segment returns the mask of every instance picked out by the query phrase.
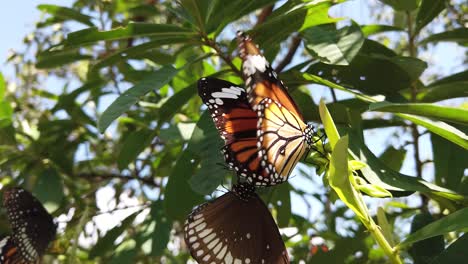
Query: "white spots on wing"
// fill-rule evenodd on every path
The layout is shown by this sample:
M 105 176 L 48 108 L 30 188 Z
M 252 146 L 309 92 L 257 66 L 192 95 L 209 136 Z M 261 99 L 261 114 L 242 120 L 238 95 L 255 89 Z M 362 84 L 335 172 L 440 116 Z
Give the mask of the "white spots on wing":
M 226 253 L 227 249 L 227 245 L 226 244 L 216 256 L 217 259 L 223 259 Z M 221 244 L 222 246 L 222 243 Z
M 267 68 L 269 65 L 264 56 L 260 55 L 247 55 L 245 60 L 243 64 L 243 69 L 244 75 L 249 76 L 253 75 L 257 71 L 261 72 L 265 72 Z
M 216 238 L 207 245 L 208 249 L 210 249 L 210 250 L 214 248 L 218 243 L 219 242 L 219 238 Z
M 250 264 L 251 262 L 250 258 L 246 258 L 245 261 L 246 264 Z
M 239 87 L 232 86 L 228 88 L 222 88 L 220 92 L 214 92 L 210 95 L 215 99 L 219 98 L 223 98 L 238 99 L 240 96 L 244 91 L 243 89 Z
M 197 251 L 196 254 L 198 256 L 199 256 L 203 255 L 204 251 L 201 249 Z
M 224 104 L 223 100 L 219 99 L 221 98 L 216 98 L 215 101 L 216 105 L 215 103 L 215 106 L 219 105 L 223 105 Z
M 197 237 L 195 236 L 193 236 L 189 238 L 189 242 L 192 243 L 196 241 L 197 239 Z
M 251 238 L 251 234 L 249 233 L 246 234 L 247 239 L 250 239 Z
M 234 262 L 234 264 L 242 264 L 242 260 L 238 259 L 235 259 Z
M 203 261 L 208 261 L 210 259 L 210 255 L 208 254 L 203 257 Z
M 192 245 L 193 249 L 197 249 L 200 245 L 200 244 L 201 243 L 197 242 Z
M 204 238 L 203 241 L 204 243 L 208 243 L 213 239 L 217 236 L 216 235 L 215 233 L 211 233 L 211 234 Z
M 200 238 L 202 238 L 206 236 L 212 232 L 212 231 L 211 227 L 210 229 L 206 229 L 202 231 L 199 235 Z
M 225 258 L 224 259 L 225 263 L 228 264 L 232 264 L 233 262 L 233 258 L 231 254 L 231 252 L 228 252 Z

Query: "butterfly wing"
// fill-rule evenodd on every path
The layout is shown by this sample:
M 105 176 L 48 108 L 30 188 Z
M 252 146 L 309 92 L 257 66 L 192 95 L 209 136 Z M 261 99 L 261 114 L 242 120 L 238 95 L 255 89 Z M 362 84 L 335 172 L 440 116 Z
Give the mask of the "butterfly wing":
M 11 236 L 0 237 L 0 264 L 27 264 L 38 263 L 36 262 L 28 262 L 20 255 L 18 247 L 15 244 Z
M 11 237 L 18 250 L 18 252 L 27 263 L 33 263 L 38 262 L 41 257 L 44 253 L 49 243 L 54 239 L 56 232 L 56 227 L 51 216 L 42 205 L 32 194 L 25 190 L 20 188 L 12 188 L 4 192 L 3 202 L 6 209 L 8 218 L 11 224 L 13 233 Z
M 302 115 L 297 106 L 289 94 L 282 81 L 277 78 L 277 75 L 259 49 L 252 41 L 250 37 L 241 32 L 238 32 L 238 39 L 240 56 L 243 62 L 242 67 L 244 77 L 246 81 L 246 85 L 248 96 L 248 100 L 254 110 L 256 110 L 259 103 L 265 98 L 269 98 L 280 103 L 301 120 L 303 120 Z
M 252 110 L 247 100 L 245 90 L 232 83 L 223 80 L 212 78 L 201 78 L 198 83 L 198 92 L 204 104 L 208 107 L 216 127 L 220 135 L 225 140 L 225 145 L 222 150 L 227 164 L 232 169 L 236 171 L 238 175 L 244 178 L 249 182 L 259 185 L 267 185 L 271 182 L 264 169 L 260 165 L 261 158 L 258 154 L 257 141 L 257 126 L 258 120 L 256 112 Z
M 260 152 L 263 162 L 268 173 L 273 173 L 273 180 L 280 182 L 286 180 L 297 163 L 306 151 L 306 143 L 307 137 L 312 137 L 305 131 L 310 131 L 305 124 L 285 107 L 277 102 L 267 98 L 260 102 L 257 113 L 259 115 L 258 128 L 258 138 L 260 146 Z
M 224 263 L 228 264 L 237 263 L 260 263 L 279 264 L 289 263 L 288 255 L 284 244 L 280 235 L 276 224 L 267 208 L 261 199 L 254 193 L 245 199 L 241 199 L 237 194 L 231 191 L 218 198 L 212 202 L 207 203 L 195 209 L 189 217 L 185 224 L 184 231 L 184 238 L 193 258 L 202 264 L 214 263 L 219 264 Z

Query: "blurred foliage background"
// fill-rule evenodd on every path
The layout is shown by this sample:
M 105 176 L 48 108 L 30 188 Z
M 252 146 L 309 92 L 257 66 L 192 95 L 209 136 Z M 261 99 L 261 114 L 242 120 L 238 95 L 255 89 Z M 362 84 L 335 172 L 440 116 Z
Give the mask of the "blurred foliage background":
M 187 0 L 173 1 L 139 0 L 92 1 L 76 0 L 71 6 L 37 5 L 44 15 L 21 47 L 15 47 L 7 62 L 14 70 L 14 74 L 0 79 L 0 186 L 21 185 L 34 192 L 59 222 L 59 234 L 45 257 L 44 263 L 187 263 L 190 258 L 183 242 L 181 225 L 192 208 L 229 188 L 233 174 L 225 168 L 219 151 L 222 143 L 196 92 L 196 81 L 203 76 L 213 76 L 241 84 L 240 65 L 234 38 L 237 30 L 247 31 L 260 46 L 296 99 L 307 121 L 320 122 L 316 103 L 323 97 L 342 134 L 350 134 L 350 149 L 369 165 L 359 173 L 369 184 L 392 191 L 394 198 L 367 198 L 373 213 L 387 216 L 386 234 L 396 245 L 425 225 L 424 232 L 417 233 L 401 245 L 401 255 L 408 263 L 461 263 L 466 260 L 467 236 L 463 234 L 467 227 L 468 163 L 467 112 L 468 73 L 466 69 L 468 36 L 467 3 L 459 0 L 383 0 L 358 3 L 371 11 L 371 24 L 360 24 L 347 18 L 347 0 L 295 1 L 247 0 L 227 1 Z M 325 177 L 316 174 L 313 164 L 306 162 L 299 165 L 289 183 L 260 191 L 280 226 L 293 263 L 386 263 L 386 258 L 365 229 L 329 188 Z M 444 61 L 447 65 L 434 64 L 433 56 L 448 42 L 457 47 L 459 61 Z M 322 236 L 332 251 L 311 256 L 310 241 L 313 236 Z M 386 103 L 373 103 L 366 99 L 376 95 L 385 96 Z M 8 223 L 1 214 L 0 232 L 8 232 Z

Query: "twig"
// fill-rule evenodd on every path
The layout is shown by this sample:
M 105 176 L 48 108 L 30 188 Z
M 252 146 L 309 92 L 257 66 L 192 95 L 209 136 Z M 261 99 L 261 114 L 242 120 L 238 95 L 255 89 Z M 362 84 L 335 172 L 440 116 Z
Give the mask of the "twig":
M 131 177 L 125 176 L 125 175 L 110 173 L 97 173 L 91 172 L 89 173 L 80 173 L 76 175 L 77 177 L 82 178 L 89 180 L 96 179 L 117 179 L 126 181 L 135 180 L 139 181 L 145 184 L 155 187 L 161 187 L 160 184 L 156 183 L 153 179 L 149 178 Z
M 270 5 L 262 9 L 262 10 L 259 15 L 258 14 L 256 25 L 254 26 L 257 26 L 263 23 L 266 19 L 272 12 L 273 11 L 274 5 Z
M 289 47 L 288 53 L 286 55 L 280 62 L 277 66 L 275 70 L 278 73 L 280 73 L 292 60 L 302 40 L 298 35 L 294 35 L 296 36 L 293 36 L 291 43 Z
M 214 40 L 206 37 L 205 36 L 203 42 L 208 46 L 209 46 L 215 50 L 217 54 L 225 63 L 229 65 L 232 70 L 239 76 L 242 78 L 242 74 L 240 70 L 233 64 L 231 58 L 228 56 L 224 54 L 224 53 Z

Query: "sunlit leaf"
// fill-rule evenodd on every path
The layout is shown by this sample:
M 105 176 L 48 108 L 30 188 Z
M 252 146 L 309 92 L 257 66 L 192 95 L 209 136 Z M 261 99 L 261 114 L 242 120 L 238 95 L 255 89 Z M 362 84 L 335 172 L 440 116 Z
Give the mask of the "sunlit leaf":
M 418 115 L 440 120 L 452 122 L 463 124 L 468 124 L 468 110 L 460 108 L 449 107 L 441 106 L 433 104 L 412 103 L 402 104 L 394 104 L 386 102 L 380 102 L 369 105 L 369 111 L 389 112 L 398 113 L 402 113 Z
M 468 257 L 468 251 L 466 250 L 468 247 L 468 233 L 465 233 L 460 237 L 447 248 L 438 256 L 434 259 L 432 260 L 431 264 L 435 264 L 456 263 L 463 263 Z
M 321 61 L 327 64 L 342 65 L 349 65 L 355 56 L 356 56 L 364 42 L 364 37 L 359 27 L 354 22 L 351 26 L 342 28 L 338 31 L 334 28 L 317 26 L 308 29 L 303 32 L 303 35 L 306 42 L 306 48 L 316 54 Z
M 94 58 L 90 55 L 86 55 L 82 54 L 77 50 L 69 50 L 65 51 L 44 52 L 39 54 L 37 64 L 36 62 L 36 67 L 40 69 L 46 69 L 50 68 L 59 67 L 71 63 L 82 60 L 88 60 Z
M 417 97 L 419 101 L 426 102 L 435 102 L 444 100 L 448 99 L 466 97 L 468 93 L 468 81 L 456 81 L 452 82 L 444 82 L 439 84 L 435 84 L 428 87 L 428 89 L 420 92 Z
M 395 26 L 385 25 L 363 25 L 365 26 L 361 26 L 361 30 L 365 37 L 366 36 L 367 37 L 368 36 L 385 32 L 396 31 L 403 31 L 403 29 Z

